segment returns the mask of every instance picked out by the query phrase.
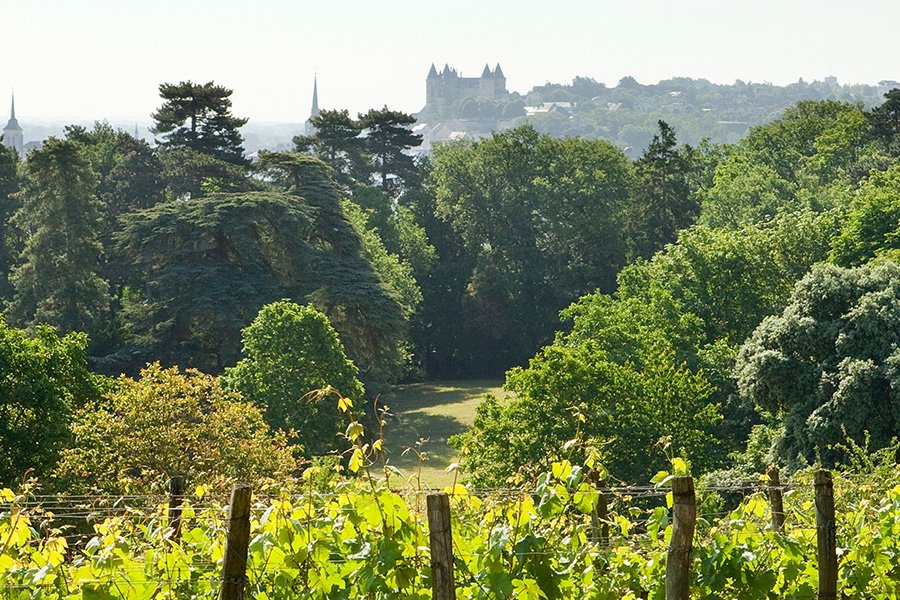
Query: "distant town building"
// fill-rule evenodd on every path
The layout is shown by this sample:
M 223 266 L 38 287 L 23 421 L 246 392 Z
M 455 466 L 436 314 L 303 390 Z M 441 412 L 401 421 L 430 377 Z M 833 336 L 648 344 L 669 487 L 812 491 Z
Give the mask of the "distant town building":
M 15 112 L 14 94 L 11 101 L 11 109 L 10 118 L 3 130 L 3 144 L 7 147 L 12 148 L 18 153 L 20 157 L 24 157 L 24 143 L 23 130 L 16 119 Z
M 543 102 L 542 104 L 535 106 L 524 106 L 525 116 L 533 116 L 542 114 L 557 113 L 567 117 L 571 116 L 575 107 L 575 103 L 571 102 L 566 102 L 559 101 L 555 102 Z
M 309 118 L 305 121 L 304 134 L 310 136 L 315 134 L 317 130 L 313 124 L 313 119 L 319 115 L 320 111 L 318 103 L 317 90 L 317 75 L 314 75 L 314 86 L 313 90 L 311 112 Z
M 461 77 L 456 69 L 451 68 L 446 64 L 441 72 L 432 64 L 426 79 L 426 105 L 422 112 L 439 112 L 445 110 L 455 102 L 469 98 L 481 97 L 494 99 L 507 97 L 509 93 L 506 87 L 506 78 L 498 62 L 493 72 L 486 64 L 480 77 Z

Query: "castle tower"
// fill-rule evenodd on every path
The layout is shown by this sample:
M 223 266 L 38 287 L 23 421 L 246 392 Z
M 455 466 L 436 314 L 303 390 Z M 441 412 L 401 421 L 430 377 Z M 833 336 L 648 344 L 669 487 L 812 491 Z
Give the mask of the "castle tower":
M 15 110 L 14 95 L 13 93 L 11 104 L 11 113 L 9 121 L 3 130 L 3 142 L 4 146 L 14 149 L 20 157 L 24 156 L 24 151 L 23 130 L 19 125 L 15 115 Z
M 312 122 L 314 118 L 318 116 L 321 112 L 319 108 L 317 90 L 317 75 L 314 75 L 314 86 L 312 98 L 312 103 L 310 116 L 305 123 L 305 135 L 315 135 L 316 129 Z
M 508 94 L 506 87 L 506 79 L 504 74 L 501 69 L 499 62 L 498 62 L 493 73 L 495 84 L 495 94 L 499 95 L 503 95 Z
M 426 106 L 433 107 L 439 102 L 440 92 L 440 76 L 439 76 L 434 63 L 433 62 L 426 78 Z
M 491 98 L 495 95 L 495 77 L 486 63 L 484 69 L 479 80 L 479 96 Z

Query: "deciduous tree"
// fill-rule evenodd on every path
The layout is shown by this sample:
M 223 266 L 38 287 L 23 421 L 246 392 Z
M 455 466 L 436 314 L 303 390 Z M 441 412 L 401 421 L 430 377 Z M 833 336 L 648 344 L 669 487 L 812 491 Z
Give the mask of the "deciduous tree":
M 900 431 L 900 266 L 892 261 L 849 269 L 828 265 L 817 266 L 795 286 L 789 303 L 782 313 L 765 319 L 741 349 L 736 369 L 741 394 L 783 424 L 784 434 L 777 447 L 779 457 L 792 464 L 812 463 L 820 456 L 828 465 L 841 456 L 835 447 L 848 437 L 858 444 L 866 444 L 865 435 L 869 435 L 869 448 L 873 450 L 890 445 Z
M 242 399 L 238 393 L 223 390 L 216 378 L 193 370 L 163 369 L 157 362 L 143 369 L 138 379 L 119 378 L 114 389 L 101 399 L 86 405 L 76 413 L 72 424 L 73 442 L 63 455 L 56 475 L 73 491 L 113 493 L 144 493 L 165 485 L 172 476 L 185 477 L 191 485 L 205 484 L 221 490 L 229 483 L 240 482 L 258 486 L 267 481 L 284 479 L 292 474 L 298 465 L 283 435 L 271 433 L 263 418 L 261 409 Z
M 322 313 L 310 306 L 301 306 L 285 299 L 265 306 L 253 322 L 243 332 L 242 358 L 235 367 L 228 369 L 225 376 L 226 385 L 261 407 L 266 421 L 272 428 L 291 432 L 290 441 L 301 446 L 305 455 L 321 455 L 344 448 L 338 435 L 343 431 L 341 414 L 330 395 L 323 397 L 314 393 L 329 386 L 337 390 L 344 396 L 361 403 L 364 395 L 363 387 L 356 377 L 358 370 L 346 356 L 337 333 Z
M 71 333 L 61 338 L 48 326 L 39 326 L 31 337 L 23 330 L 12 328 L 0 318 L 0 485 L 10 485 L 19 481 L 30 469 L 33 476 L 42 477 L 49 475 L 57 460 L 59 454 L 70 442 L 69 424 L 75 410 L 99 396 L 97 380 L 88 370 L 86 353 L 87 339 L 84 334 Z

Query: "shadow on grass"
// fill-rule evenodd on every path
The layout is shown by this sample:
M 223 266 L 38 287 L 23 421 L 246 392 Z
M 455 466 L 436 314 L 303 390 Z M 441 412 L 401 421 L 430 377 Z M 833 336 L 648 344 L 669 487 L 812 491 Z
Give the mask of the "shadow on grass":
M 405 447 L 415 447 L 415 442 L 423 438 L 428 440 L 418 450 L 426 452 L 428 456 L 427 466 L 443 468 L 455 459 L 457 451 L 446 442 L 451 436 L 465 431 L 467 426 L 454 418 L 441 415 L 431 415 L 420 412 L 413 412 L 389 418 L 384 433 L 385 444 L 391 464 L 403 469 L 413 469 L 418 466 L 419 460 L 415 452 L 411 450 L 404 454 Z
M 474 398 L 481 400 L 488 393 L 499 393 L 500 382 L 493 380 L 477 380 L 461 382 L 456 381 L 409 384 L 382 395 L 381 402 L 391 407 L 395 411 L 411 411 L 452 405 L 470 401 Z

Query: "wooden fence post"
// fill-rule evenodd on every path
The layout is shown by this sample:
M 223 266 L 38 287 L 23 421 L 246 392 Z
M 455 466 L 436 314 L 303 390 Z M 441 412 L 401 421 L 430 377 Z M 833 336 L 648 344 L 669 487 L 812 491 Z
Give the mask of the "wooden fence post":
M 246 572 L 250 527 L 250 505 L 251 491 L 249 485 L 237 485 L 233 488 L 228 518 L 228 528 L 225 549 L 222 579 L 219 596 L 220 600 L 243 600 L 244 589 L 247 581 Z
M 598 544 L 602 547 L 607 547 L 609 543 L 608 502 L 608 497 L 599 489 L 604 482 L 600 481 L 595 485 L 598 489 L 598 500 L 596 505 L 591 514 L 592 536 L 592 542 Z
M 173 476 L 170 481 L 169 499 L 168 522 L 169 526 L 172 530 L 172 540 L 176 542 L 180 539 L 181 521 L 182 510 L 181 506 L 185 489 L 185 481 L 183 477 L 179 476 Z
M 432 600 L 453 600 L 455 596 L 455 587 L 453 566 L 452 534 L 451 529 L 449 496 L 445 493 L 431 493 L 427 495 L 427 512 L 431 557 L 432 587 Z
M 837 598 L 837 583 L 838 569 L 836 547 L 836 528 L 832 473 L 827 470 L 817 470 L 814 477 L 817 536 L 817 548 L 819 577 L 818 600 L 833 600 Z
M 776 531 L 782 531 L 785 518 L 783 502 L 783 498 L 778 467 L 774 464 L 769 466 L 766 473 L 768 478 L 768 493 L 771 510 L 771 518 L 772 528 Z
M 673 529 L 667 556 L 666 571 L 666 600 L 689 600 L 689 592 L 691 552 L 696 519 L 696 499 L 692 477 L 673 477 L 672 482 L 672 492 L 673 496 L 672 519 Z

